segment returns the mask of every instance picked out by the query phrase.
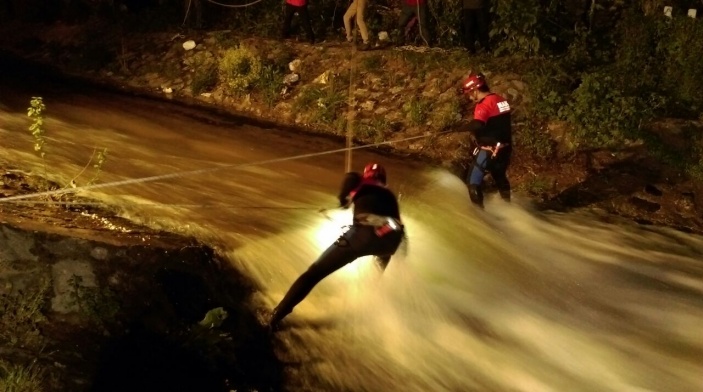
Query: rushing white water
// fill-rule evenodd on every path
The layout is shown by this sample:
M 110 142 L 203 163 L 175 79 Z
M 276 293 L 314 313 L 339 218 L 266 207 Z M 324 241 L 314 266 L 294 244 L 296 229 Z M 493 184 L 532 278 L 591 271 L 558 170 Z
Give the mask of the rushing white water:
M 286 320 L 285 328 L 276 334 L 282 359 L 290 365 L 289 390 L 364 391 L 409 391 L 640 392 L 644 391 L 703 392 L 703 238 L 670 230 L 602 222 L 596 213 L 564 214 L 536 212 L 518 198 L 512 205 L 490 197 L 485 212 L 471 207 L 462 181 L 444 172 L 362 152 L 354 154 L 356 167 L 373 158 L 387 165 L 391 187 L 399 192 L 409 239 L 381 277 L 370 259 L 359 259 L 323 281 Z M 218 247 L 240 269 L 257 281 L 262 289 L 257 301 L 272 308 L 291 284 L 350 221 L 349 211 L 329 210 L 325 216 L 316 209 L 333 206 L 344 163 L 342 154 L 305 159 L 98 190 L 86 194 L 123 209 L 126 215 L 144 223 L 197 236 Z M 66 180 L 82 170 L 94 148 L 109 147 L 109 156 L 98 181 L 105 182 L 275 158 L 340 147 L 333 142 L 313 141 L 305 144 L 279 132 L 237 125 L 233 130 L 192 120 L 185 115 L 169 112 L 168 107 L 133 99 L 72 95 L 70 99 L 48 101 L 47 146 L 48 173 Z M 1 158 L 39 169 L 23 112 L 0 111 Z

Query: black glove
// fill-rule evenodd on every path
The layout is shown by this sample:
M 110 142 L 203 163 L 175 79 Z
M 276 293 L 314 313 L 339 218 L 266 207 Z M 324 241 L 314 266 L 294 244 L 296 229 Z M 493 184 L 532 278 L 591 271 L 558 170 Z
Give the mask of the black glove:
M 340 196 L 339 200 L 340 204 L 339 207 L 343 209 L 347 209 L 348 208 L 350 204 L 348 198 L 348 197 L 341 198 Z

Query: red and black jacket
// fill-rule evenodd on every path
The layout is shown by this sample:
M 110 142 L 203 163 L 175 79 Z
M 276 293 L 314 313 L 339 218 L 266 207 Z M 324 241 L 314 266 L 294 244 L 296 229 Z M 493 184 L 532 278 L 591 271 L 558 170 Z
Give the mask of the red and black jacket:
M 511 109 L 509 104 L 505 98 L 493 93 L 491 93 L 476 104 L 474 111 L 474 118 L 469 125 L 469 130 L 474 134 L 479 145 L 484 146 L 494 146 L 498 143 L 505 145 L 512 145 L 511 116 Z
M 396 197 L 390 189 L 374 180 L 364 179 L 358 172 L 351 172 L 346 174 L 338 197 L 341 205 L 345 206 L 353 202 L 353 215 L 356 216 L 360 214 L 371 214 L 390 217 L 400 221 L 399 205 Z

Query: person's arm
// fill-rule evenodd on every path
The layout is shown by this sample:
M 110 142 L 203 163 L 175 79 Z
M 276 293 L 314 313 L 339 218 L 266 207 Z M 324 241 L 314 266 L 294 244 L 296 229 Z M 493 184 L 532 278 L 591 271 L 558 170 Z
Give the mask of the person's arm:
M 350 198 L 350 193 L 360 185 L 362 177 L 359 173 L 355 172 L 351 172 L 346 174 L 342 183 L 339 195 L 338 196 L 340 207 L 348 207 L 351 201 Z
M 469 132 L 475 136 L 481 130 L 485 127 L 485 123 L 479 120 L 473 119 L 468 121 L 463 120 L 455 127 L 449 131 L 454 132 Z

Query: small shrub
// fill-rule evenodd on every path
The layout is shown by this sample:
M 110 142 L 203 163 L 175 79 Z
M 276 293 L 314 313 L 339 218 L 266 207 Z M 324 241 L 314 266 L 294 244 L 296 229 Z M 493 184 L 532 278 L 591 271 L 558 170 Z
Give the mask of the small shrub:
M 163 62 L 161 71 L 162 75 L 170 79 L 174 79 L 178 78 L 181 74 L 181 67 L 178 61 L 168 61 L 164 63 Z
M 345 84 L 344 75 L 340 75 L 327 86 L 311 85 L 302 89 L 300 94 L 296 98 L 294 102 L 294 109 L 312 112 L 312 120 L 332 125 L 338 128 L 344 125 L 336 121 L 342 118 L 339 114 L 346 105 L 347 98 L 345 92 L 342 88 Z
M 389 122 L 383 117 L 373 117 L 369 123 L 363 123 L 359 124 L 355 132 L 355 135 L 362 139 L 369 139 L 375 143 L 379 143 L 384 141 L 386 133 L 389 131 L 391 127 Z
M 261 76 L 257 82 L 257 86 L 261 91 L 265 102 L 269 107 L 273 107 L 283 85 L 283 75 L 274 64 L 270 64 L 262 67 Z
M 553 181 L 548 178 L 540 176 L 535 176 L 521 185 L 521 188 L 526 192 L 534 196 L 539 196 L 543 195 L 547 193 L 551 190 L 553 185 Z
M 19 365 L 13 364 L 0 360 L 0 391 L 13 392 L 41 392 L 45 390 L 44 386 L 45 370 L 38 365 L 35 360 L 28 365 Z
M 521 128 L 519 132 L 515 132 L 514 140 L 518 147 L 527 151 L 534 156 L 544 159 L 552 157 L 554 153 L 555 149 L 554 143 L 549 134 L 543 130 L 541 128 L 538 124 L 532 124 Z
M 45 176 L 46 172 L 45 151 L 44 149 L 45 143 L 45 139 L 44 137 L 45 131 L 43 126 L 45 121 L 44 112 L 46 108 L 42 97 L 32 97 L 27 115 L 32 119 L 32 123 L 28 128 L 34 139 L 34 150 L 39 155 L 42 160 Z
M 540 25 L 540 17 L 543 12 L 541 4 L 538 0 L 524 0 L 519 2 L 515 2 L 508 0 L 496 0 L 492 10 L 496 17 L 490 32 L 490 36 L 498 39 L 500 43 L 495 49 L 495 54 L 517 54 L 525 56 L 535 55 L 540 51 L 541 43 L 539 31 Z
M 378 54 L 372 54 L 367 56 L 362 59 L 362 68 L 367 71 L 371 72 L 376 71 L 381 71 L 385 62 L 383 56 Z
M 19 293 L 15 295 L 5 294 L 0 294 L 0 343 L 12 346 L 31 347 L 39 347 L 43 341 L 39 327 L 46 320 L 43 311 L 45 306 L 50 285 L 45 279 L 34 291 Z
M 657 51 L 662 62 L 658 65 L 663 65 L 664 71 L 661 83 L 682 109 L 681 112 L 698 113 L 703 107 L 703 99 L 700 93 L 700 87 L 703 83 L 703 68 L 700 57 L 703 52 L 703 26 L 700 21 L 685 17 L 679 17 L 662 24 L 660 30 L 662 34 Z M 688 112 L 684 108 L 689 108 Z
M 461 103 L 459 97 L 454 97 L 448 101 L 435 106 L 429 116 L 432 123 L 433 127 L 441 131 L 450 128 L 458 123 L 461 118 Z
M 194 95 L 198 95 L 204 92 L 209 91 L 216 87 L 218 80 L 218 75 L 216 66 L 212 64 L 207 64 L 197 67 L 195 70 L 191 86 L 191 90 Z
M 224 54 L 219 63 L 219 75 L 221 82 L 225 84 L 231 93 L 241 93 L 246 91 L 258 81 L 261 76 L 262 70 L 262 63 L 259 57 L 254 54 L 251 50 L 243 46 L 233 49 L 228 49 Z
M 98 179 L 102 171 L 102 169 L 107 159 L 108 154 L 108 150 L 109 149 L 105 148 L 101 151 L 97 151 L 96 162 L 92 165 L 95 170 L 93 177 L 89 180 L 88 184 L 94 184 Z
M 582 83 L 573 93 L 568 104 L 560 110 L 560 116 L 575 126 L 574 139 L 578 148 L 609 148 L 618 146 L 623 143 L 629 138 L 636 138 L 641 124 L 653 117 L 655 110 L 663 105 L 659 96 L 653 95 L 643 96 L 630 94 L 617 84 L 616 80 L 610 72 L 604 70 L 583 75 Z
M 412 125 L 420 125 L 424 124 L 428 117 L 431 106 L 430 102 L 426 100 L 421 98 L 413 97 L 410 101 L 403 105 L 403 109 L 410 121 Z
M 557 117 L 561 108 L 566 104 L 566 100 L 570 92 L 569 87 L 573 82 L 573 78 L 558 62 L 552 61 L 546 61 L 538 64 L 530 70 L 526 77 L 529 88 L 529 92 L 532 99 L 527 109 L 531 117 L 537 117 L 545 119 L 552 119 Z

